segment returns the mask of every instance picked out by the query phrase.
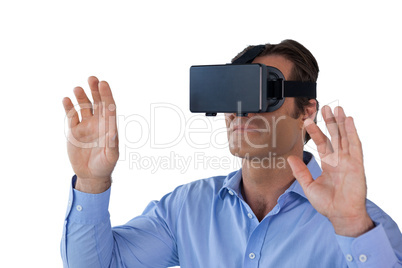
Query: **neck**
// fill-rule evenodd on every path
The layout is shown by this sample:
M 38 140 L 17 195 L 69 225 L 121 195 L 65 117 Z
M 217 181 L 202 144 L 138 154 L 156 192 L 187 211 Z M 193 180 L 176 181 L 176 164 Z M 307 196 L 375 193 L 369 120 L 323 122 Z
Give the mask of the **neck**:
M 262 161 L 260 158 L 247 159 L 243 159 L 242 168 L 242 193 L 243 197 L 253 211 L 260 222 L 275 206 L 280 195 L 286 191 L 295 180 L 291 169 L 286 160 L 289 155 L 298 155 L 302 160 L 303 154 L 302 148 L 299 152 L 292 151 L 285 155 L 277 155 L 273 153 L 270 153 L 269 157 L 264 157 Z

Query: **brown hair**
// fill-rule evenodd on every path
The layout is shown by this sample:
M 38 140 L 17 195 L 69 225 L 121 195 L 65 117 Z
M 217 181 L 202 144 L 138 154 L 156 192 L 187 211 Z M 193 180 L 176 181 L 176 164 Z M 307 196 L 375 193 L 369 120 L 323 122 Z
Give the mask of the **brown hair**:
M 275 55 L 282 56 L 293 63 L 293 67 L 288 81 L 305 81 L 316 82 L 318 77 L 319 70 L 318 63 L 310 51 L 301 44 L 293 40 L 288 39 L 276 44 L 265 44 L 265 50 L 258 56 Z M 297 118 L 304 112 L 304 108 L 310 106 L 309 98 L 305 97 L 295 97 L 295 112 L 291 117 Z M 249 46 L 232 59 L 232 62 L 241 56 L 247 51 L 255 46 Z M 305 139 L 305 144 L 311 139 L 310 135 L 306 132 Z M 317 102 L 316 108 L 318 113 L 319 107 L 319 102 L 315 99 Z M 314 122 L 316 123 L 317 117 L 315 115 Z

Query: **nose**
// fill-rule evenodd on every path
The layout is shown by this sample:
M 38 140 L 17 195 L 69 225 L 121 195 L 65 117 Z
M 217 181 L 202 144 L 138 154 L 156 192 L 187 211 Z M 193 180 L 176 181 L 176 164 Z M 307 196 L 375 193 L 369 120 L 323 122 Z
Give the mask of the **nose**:
M 225 113 L 225 119 L 228 120 L 232 121 L 236 116 L 236 114 L 234 113 Z
M 226 113 L 225 115 L 226 119 L 231 121 L 237 117 L 243 117 L 250 118 L 258 114 L 256 113 L 249 113 L 241 115 L 239 115 L 236 113 Z
M 233 114 L 236 116 L 241 117 L 245 117 L 250 118 L 256 115 L 256 113 L 247 113 L 239 115 L 237 114 Z
M 247 117 L 249 117 L 249 118 L 254 116 L 258 114 L 256 113 L 249 113 L 248 112 Z

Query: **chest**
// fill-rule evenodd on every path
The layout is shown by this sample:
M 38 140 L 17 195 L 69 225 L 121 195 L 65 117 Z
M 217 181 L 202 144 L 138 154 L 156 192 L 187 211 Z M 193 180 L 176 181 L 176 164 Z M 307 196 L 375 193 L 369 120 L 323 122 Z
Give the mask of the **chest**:
M 326 267 L 347 267 L 338 245 L 331 225 L 328 220 L 313 209 L 308 202 L 296 204 L 286 208 L 281 209 L 276 206 L 260 223 L 249 207 L 239 202 L 221 202 L 214 205 L 200 204 L 195 208 L 184 207 L 182 213 L 184 213 L 178 220 L 177 243 L 181 267 Z

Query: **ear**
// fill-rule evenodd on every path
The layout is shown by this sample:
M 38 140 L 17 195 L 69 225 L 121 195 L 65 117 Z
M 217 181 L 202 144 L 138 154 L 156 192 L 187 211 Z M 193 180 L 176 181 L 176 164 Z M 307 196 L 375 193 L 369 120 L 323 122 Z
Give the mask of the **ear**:
M 318 102 L 314 99 L 310 99 L 309 102 L 310 104 L 304 108 L 303 122 L 308 118 L 312 119 L 313 120 L 315 119 L 317 112 L 317 107 L 316 109 L 317 103 Z

